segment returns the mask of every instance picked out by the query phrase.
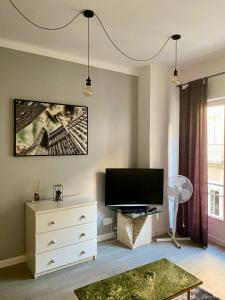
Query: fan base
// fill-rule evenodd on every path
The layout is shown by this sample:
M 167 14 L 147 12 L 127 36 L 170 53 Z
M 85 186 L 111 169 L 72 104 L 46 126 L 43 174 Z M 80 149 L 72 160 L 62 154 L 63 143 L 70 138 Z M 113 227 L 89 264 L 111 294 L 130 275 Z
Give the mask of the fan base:
M 180 241 L 190 240 L 190 238 L 189 237 L 177 238 L 175 237 L 177 236 L 173 236 L 173 235 L 169 230 L 167 233 L 169 236 L 169 238 L 156 238 L 156 242 L 173 242 L 178 249 L 181 249 L 181 245 L 177 242 Z

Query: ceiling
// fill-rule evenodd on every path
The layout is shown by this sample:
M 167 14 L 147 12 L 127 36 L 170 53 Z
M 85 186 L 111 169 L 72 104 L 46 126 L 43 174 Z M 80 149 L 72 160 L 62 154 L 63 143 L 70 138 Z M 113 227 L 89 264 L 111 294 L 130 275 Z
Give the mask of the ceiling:
M 131 56 L 138 58 L 148 57 L 154 54 L 171 34 L 179 33 L 183 36 L 178 45 L 179 63 L 183 65 L 198 60 L 207 55 L 221 51 L 225 48 L 225 20 L 224 16 L 225 6 L 225 0 L 169 0 L 115 0 L 111 1 L 107 0 L 28 0 L 13 0 L 23 13 L 33 21 L 44 26 L 54 27 L 62 25 L 72 18 L 76 13 L 84 9 L 92 9 L 100 17 L 111 36 L 121 48 Z M 58 31 L 45 31 L 34 27 L 22 18 L 7 0 L 0 0 L 0 46 L 4 46 L 27 51 L 84 63 L 87 61 L 87 20 L 82 15 L 66 29 Z M 91 64 L 105 67 L 111 69 L 131 70 L 147 63 L 134 62 L 129 60 L 116 51 L 107 39 L 96 18 L 90 20 L 91 28 L 91 41 L 90 56 Z M 171 40 L 158 58 L 153 62 L 172 65 L 174 58 L 174 42 Z

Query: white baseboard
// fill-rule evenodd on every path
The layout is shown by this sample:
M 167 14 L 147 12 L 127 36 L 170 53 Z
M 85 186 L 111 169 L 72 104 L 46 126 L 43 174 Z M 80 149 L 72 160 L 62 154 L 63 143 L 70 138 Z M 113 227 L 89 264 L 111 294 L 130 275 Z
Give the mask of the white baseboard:
M 3 268 L 14 265 L 24 262 L 25 262 L 25 255 L 21 255 L 21 256 L 14 257 L 3 260 L 0 261 L 0 268 Z
M 114 238 L 113 237 L 113 235 L 110 231 L 110 233 L 98 235 L 97 238 L 97 242 L 101 242 L 106 240 Z
M 113 235 L 110 231 L 110 233 L 98 235 L 97 238 L 97 242 L 101 242 L 106 240 L 114 238 L 113 237 Z M 168 228 L 164 229 L 163 229 L 156 231 L 155 230 L 152 234 L 152 237 L 154 237 L 164 234 L 168 231 Z
M 211 235 L 207 236 L 209 237 L 209 241 L 214 243 L 220 246 L 225 247 L 225 241 L 221 239 Z
M 113 234 L 110 232 L 111 233 L 102 234 L 97 236 L 97 242 L 101 242 L 106 240 L 111 239 L 113 238 Z M 168 231 L 168 228 L 164 229 L 162 229 L 154 232 L 152 233 L 152 237 L 154 237 L 164 234 Z

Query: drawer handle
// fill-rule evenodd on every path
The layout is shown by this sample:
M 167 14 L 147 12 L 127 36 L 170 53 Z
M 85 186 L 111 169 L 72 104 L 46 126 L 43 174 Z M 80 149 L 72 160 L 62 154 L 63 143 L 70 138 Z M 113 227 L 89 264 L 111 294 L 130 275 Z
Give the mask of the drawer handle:
M 54 264 L 55 263 L 54 259 L 51 259 L 49 262 L 49 264 Z
M 48 224 L 52 225 L 55 225 L 55 221 L 52 221 Z
M 85 254 L 85 251 L 83 249 L 80 254 L 83 255 Z
M 85 219 L 87 217 L 85 215 L 81 215 L 80 219 Z
M 80 237 L 85 237 L 87 235 L 85 233 L 81 233 Z
M 56 241 L 52 240 L 48 243 L 51 244 L 55 244 L 55 242 Z

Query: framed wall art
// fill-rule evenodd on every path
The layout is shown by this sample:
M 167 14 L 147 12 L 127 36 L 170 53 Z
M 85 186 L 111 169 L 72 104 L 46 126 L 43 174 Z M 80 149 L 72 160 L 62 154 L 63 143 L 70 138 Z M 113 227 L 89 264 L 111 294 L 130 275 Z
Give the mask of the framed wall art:
M 52 103 L 29 100 L 15 99 L 14 102 L 14 125 L 15 131 L 14 138 L 15 142 L 14 151 L 14 156 L 50 156 L 73 155 L 84 155 L 88 154 L 88 107 L 84 106 L 60 104 L 56 103 Z

